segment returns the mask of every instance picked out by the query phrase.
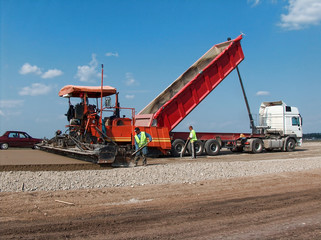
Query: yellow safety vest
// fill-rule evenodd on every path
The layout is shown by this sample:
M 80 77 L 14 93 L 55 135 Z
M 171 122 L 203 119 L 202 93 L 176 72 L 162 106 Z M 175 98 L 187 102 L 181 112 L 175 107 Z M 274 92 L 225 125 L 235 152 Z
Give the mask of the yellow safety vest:
M 193 136 L 189 136 L 191 137 L 190 141 L 193 142 L 197 141 L 196 133 L 194 129 L 192 131 L 191 129 L 190 135 L 191 135 Z
M 141 147 L 147 143 L 147 140 L 145 132 L 141 132 L 140 135 L 140 140 L 139 138 L 136 133 L 135 138 L 135 139 L 139 147 Z

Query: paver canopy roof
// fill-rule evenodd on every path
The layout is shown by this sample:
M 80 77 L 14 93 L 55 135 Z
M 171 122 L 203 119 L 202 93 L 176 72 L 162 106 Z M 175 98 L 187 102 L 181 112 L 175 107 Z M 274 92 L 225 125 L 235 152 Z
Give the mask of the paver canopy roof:
M 85 92 L 89 98 L 97 98 L 101 97 L 101 87 L 99 86 L 80 86 L 69 85 L 65 86 L 60 90 L 58 95 L 61 97 L 82 97 Z M 108 86 L 103 86 L 102 93 L 103 91 L 103 97 L 115 94 L 117 90 L 115 88 Z

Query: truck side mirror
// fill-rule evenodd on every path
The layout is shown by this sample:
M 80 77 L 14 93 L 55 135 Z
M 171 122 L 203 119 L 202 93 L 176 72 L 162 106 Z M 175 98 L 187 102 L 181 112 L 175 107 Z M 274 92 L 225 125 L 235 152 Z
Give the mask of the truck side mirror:
M 111 97 L 105 97 L 105 107 L 111 107 Z

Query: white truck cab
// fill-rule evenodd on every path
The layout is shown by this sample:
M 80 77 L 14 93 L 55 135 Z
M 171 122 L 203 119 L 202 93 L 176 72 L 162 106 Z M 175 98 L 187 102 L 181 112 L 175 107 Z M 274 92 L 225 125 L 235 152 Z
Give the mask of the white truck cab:
M 259 117 L 261 133 L 272 136 L 279 136 L 283 138 L 291 138 L 295 140 L 297 146 L 301 146 L 302 142 L 302 134 L 303 136 L 302 127 L 302 118 L 297 107 L 288 106 L 282 101 L 277 101 L 275 102 L 263 102 L 260 107 L 259 113 Z

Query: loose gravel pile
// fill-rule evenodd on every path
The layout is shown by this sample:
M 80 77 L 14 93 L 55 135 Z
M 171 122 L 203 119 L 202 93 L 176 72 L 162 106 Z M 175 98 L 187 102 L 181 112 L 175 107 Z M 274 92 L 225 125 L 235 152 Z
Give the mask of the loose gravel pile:
M 199 181 L 239 177 L 253 176 L 285 172 L 294 172 L 321 168 L 321 157 L 312 157 L 301 159 L 285 159 L 265 160 L 245 162 L 199 162 L 195 161 L 160 165 L 150 165 L 145 167 L 127 168 L 120 168 L 100 170 L 62 171 L 41 171 L 37 172 L 23 171 L 0 172 L 0 192 L 39 191 L 69 190 L 103 188 L 110 187 L 135 186 L 153 184 L 188 183 L 194 183 Z

